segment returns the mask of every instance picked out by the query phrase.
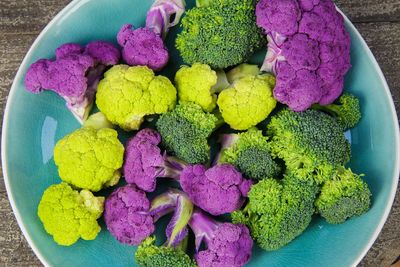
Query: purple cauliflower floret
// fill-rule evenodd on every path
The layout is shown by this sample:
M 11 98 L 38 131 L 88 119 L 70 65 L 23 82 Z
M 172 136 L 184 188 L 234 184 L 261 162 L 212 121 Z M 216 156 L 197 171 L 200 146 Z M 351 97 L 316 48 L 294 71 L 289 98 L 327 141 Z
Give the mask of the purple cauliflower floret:
M 144 129 L 140 131 L 132 138 L 128 141 L 126 149 L 124 166 L 123 167 L 125 179 L 129 184 L 134 184 L 139 188 L 147 192 L 153 192 L 156 188 L 156 179 L 162 177 L 166 177 L 175 179 L 179 178 L 180 171 L 184 168 L 185 164 L 176 159 L 169 157 L 164 153 L 161 150 L 158 146 L 161 142 L 161 137 L 159 133 L 152 129 Z
M 350 49 L 351 41 L 350 36 L 345 27 L 343 18 L 331 0 L 262 0 L 256 5 L 257 25 L 262 28 L 266 34 L 269 42 L 267 55 L 262 70 L 275 72 L 277 79 L 274 94 L 275 98 L 282 103 L 287 104 L 293 111 L 304 111 L 316 103 L 323 105 L 331 104 L 342 94 L 344 83 L 344 76 L 351 67 L 350 58 Z
M 245 225 L 241 224 L 223 223 L 216 221 L 200 210 L 196 209 L 193 214 L 189 224 L 195 235 L 196 248 L 197 252 L 202 242 L 206 242 L 207 249 L 196 253 L 195 256 L 196 261 L 199 267 L 242 267 L 249 261 L 252 255 L 253 240 L 250 235 L 249 229 Z
M 73 114 L 81 123 L 86 120 L 93 103 L 93 100 L 98 83 L 106 67 L 107 66 L 117 64 L 120 58 L 120 54 L 119 50 L 109 43 L 101 41 L 95 41 L 84 47 L 78 44 L 65 44 L 56 49 L 56 60 L 41 59 L 31 65 L 26 74 L 25 79 L 25 85 L 27 90 L 36 94 L 40 93 L 44 90 L 50 90 L 55 92 L 66 100 L 67 106 Z
M 146 27 L 134 29 L 132 24 L 127 24 L 122 27 L 117 36 L 117 40 L 122 49 L 122 56 L 126 63 L 133 66 L 140 65 L 146 66 L 156 71 L 163 69 L 167 64 L 169 60 L 169 55 L 167 47 L 164 43 L 164 39 L 168 33 L 169 29 L 177 24 L 185 10 L 184 0 L 156 0 L 147 14 L 146 23 Z M 175 15 L 174 22 L 169 20 Z
M 202 165 L 195 165 L 186 167 L 181 173 L 180 178 L 180 182 L 182 189 L 186 192 L 193 203 L 204 210 L 215 216 L 227 213 L 230 213 L 240 208 L 244 202 L 251 185 L 251 181 L 244 179 L 241 173 L 236 170 L 231 164 L 223 164 L 221 165 L 217 165 L 209 169 Z

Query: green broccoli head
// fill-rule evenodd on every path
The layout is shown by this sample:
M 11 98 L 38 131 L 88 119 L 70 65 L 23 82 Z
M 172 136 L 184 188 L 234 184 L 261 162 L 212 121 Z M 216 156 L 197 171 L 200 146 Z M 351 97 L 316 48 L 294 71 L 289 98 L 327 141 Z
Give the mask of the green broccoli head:
M 267 127 L 267 132 L 271 139 L 270 146 L 272 155 L 284 160 L 288 170 L 296 174 L 300 177 L 313 177 L 319 184 L 331 178 L 336 168 L 345 164 L 350 160 L 350 145 L 343 134 L 342 127 L 336 119 L 322 112 L 310 110 L 300 113 L 298 113 L 285 109 L 272 117 L 271 121 Z
M 168 152 L 191 164 L 204 163 L 210 160 L 210 148 L 208 143 L 208 139 L 219 123 L 219 119 L 214 115 L 203 111 L 201 107 L 193 103 L 185 102 L 181 102 L 174 110 L 161 116 L 156 124 L 158 130 L 162 137 L 163 146 L 167 149 Z
M 356 126 L 361 119 L 362 116 L 360 106 L 359 99 L 353 95 L 348 93 L 344 93 L 338 100 L 338 104 L 332 104 L 325 106 L 318 105 L 314 105 L 313 108 L 326 112 L 335 117 L 336 117 L 339 123 L 343 125 L 344 130 L 350 129 Z
M 371 193 L 366 182 L 362 180 L 360 175 L 355 174 L 349 169 L 340 168 L 332 180 L 325 182 L 322 187 L 321 192 L 315 203 L 317 210 L 321 215 L 322 217 L 326 219 L 328 223 L 335 224 L 343 223 L 347 219 L 352 217 L 361 215 L 369 210 L 371 199 Z
M 118 135 L 115 130 L 106 128 L 98 130 L 91 127 L 85 127 L 77 130 L 61 139 L 56 145 L 54 152 L 54 161 L 58 168 L 59 175 L 62 180 L 78 188 L 85 189 L 96 192 L 105 187 L 117 184 L 121 175 L 120 170 L 123 163 L 124 147 L 118 139 Z
M 151 236 L 144 240 L 138 248 L 135 254 L 136 261 L 140 267 L 172 267 L 170 266 L 179 267 L 195 267 L 197 266 L 193 260 L 184 252 L 185 249 L 169 247 L 165 246 L 155 246 L 155 237 Z
M 182 20 L 183 29 L 176 39 L 176 46 L 185 62 L 191 64 L 198 62 L 207 64 L 216 69 L 222 69 L 242 63 L 250 57 L 254 51 L 266 44 L 266 40 L 263 36 L 260 29 L 256 26 L 255 9 L 255 0 L 216 0 L 214 1 L 198 1 L 198 6 L 186 12 L 186 16 Z
M 108 120 L 114 124 L 118 125 L 123 129 L 127 131 L 139 129 L 146 115 L 162 114 L 168 112 L 174 108 L 176 101 L 176 90 L 168 78 L 161 76 L 156 76 L 152 70 L 144 66 L 138 66 L 130 67 L 126 65 L 117 65 L 108 70 L 104 75 L 104 79 L 100 81 L 96 96 L 96 103 L 101 112 L 105 115 Z
M 243 210 L 235 211 L 232 215 L 233 223 L 242 223 L 248 226 L 251 232 L 253 239 L 258 243 L 260 247 L 266 250 L 276 250 L 286 245 L 303 232 L 307 227 L 311 221 L 314 210 L 314 202 L 318 189 L 317 185 L 311 180 L 306 180 L 300 179 L 291 175 L 286 175 L 282 181 L 271 179 L 265 179 L 254 185 L 248 193 L 249 201 Z
M 233 165 L 246 176 L 252 179 L 257 180 L 268 178 L 273 178 L 278 176 L 281 170 L 279 166 L 272 158 L 269 151 L 268 137 L 263 136 L 262 132 L 256 128 L 250 128 L 247 132 L 236 134 L 227 134 L 222 137 L 222 147 L 219 160 L 220 163 L 228 163 Z
M 46 231 L 53 236 L 55 242 L 64 246 L 69 246 L 75 243 L 81 238 L 85 240 L 94 240 L 101 229 L 96 220 L 102 215 L 104 204 L 104 197 L 95 197 L 89 190 L 83 190 L 79 192 L 74 190 L 66 183 L 53 185 L 46 189 L 38 206 L 38 215 L 43 224 Z

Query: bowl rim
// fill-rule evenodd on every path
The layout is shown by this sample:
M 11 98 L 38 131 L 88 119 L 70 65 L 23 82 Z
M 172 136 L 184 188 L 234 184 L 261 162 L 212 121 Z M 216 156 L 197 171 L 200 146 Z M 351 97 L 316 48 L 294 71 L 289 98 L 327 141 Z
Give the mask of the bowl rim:
M 28 243 L 36 255 L 44 266 L 51 266 L 47 258 L 42 255 L 39 248 L 33 241 L 28 233 L 19 211 L 16 206 L 15 197 L 12 192 L 11 185 L 8 173 L 8 163 L 6 151 L 7 144 L 6 139 L 9 129 L 8 124 L 10 117 L 10 108 L 11 104 L 14 100 L 17 87 L 16 81 L 21 79 L 24 75 L 21 66 L 26 65 L 32 54 L 44 37 L 46 33 L 68 13 L 82 5 L 93 0 L 72 0 L 69 4 L 64 7 L 46 26 L 41 32 L 32 44 L 20 65 L 15 77 L 9 93 L 4 113 L 2 128 L 1 145 L 1 160 L 5 185 L 10 204 L 19 226 Z M 372 62 L 380 78 L 384 88 L 384 92 L 390 103 L 390 108 L 392 115 L 394 128 L 395 132 L 396 164 L 393 175 L 393 181 L 388 204 L 380 221 L 373 234 L 359 255 L 356 256 L 351 266 L 357 266 L 374 243 L 382 229 L 390 213 L 395 197 L 399 180 L 400 170 L 400 142 L 399 125 L 396 111 L 391 93 L 385 77 L 375 57 L 366 42 L 357 29 L 345 14 L 338 8 L 337 9 L 344 18 L 346 24 L 355 34 L 358 39 L 360 39 L 362 46 L 368 57 L 372 59 Z

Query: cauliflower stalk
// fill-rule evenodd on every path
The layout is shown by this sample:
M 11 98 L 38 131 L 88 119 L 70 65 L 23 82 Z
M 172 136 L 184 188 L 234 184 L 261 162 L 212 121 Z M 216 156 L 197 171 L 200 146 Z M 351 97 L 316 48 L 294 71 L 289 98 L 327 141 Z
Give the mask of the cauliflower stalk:
M 87 189 L 96 192 L 105 187 L 117 184 L 121 175 L 120 172 L 123 162 L 124 147 L 117 138 L 117 132 L 112 129 L 103 129 L 97 130 L 91 127 L 84 127 L 66 136 L 56 144 L 54 152 L 54 159 L 57 166 L 60 178 L 64 181 L 78 188 Z
M 61 183 L 49 187 L 44 193 L 38 207 L 38 215 L 43 224 L 46 231 L 53 236 L 54 241 L 59 245 L 68 246 L 72 245 L 81 238 L 85 240 L 94 240 L 101 229 L 97 221 L 103 211 L 104 197 L 95 197 L 89 190 L 83 190 L 79 192 L 73 189 L 66 183 Z
M 175 107 L 176 99 L 176 90 L 168 78 L 161 76 L 156 76 L 152 70 L 144 66 L 140 66 L 130 67 L 126 65 L 117 65 L 105 73 L 104 78 L 99 84 L 96 99 L 96 103 L 101 112 L 114 124 L 118 125 L 123 129 L 127 131 L 139 129 L 146 115 L 162 114 L 171 110 Z

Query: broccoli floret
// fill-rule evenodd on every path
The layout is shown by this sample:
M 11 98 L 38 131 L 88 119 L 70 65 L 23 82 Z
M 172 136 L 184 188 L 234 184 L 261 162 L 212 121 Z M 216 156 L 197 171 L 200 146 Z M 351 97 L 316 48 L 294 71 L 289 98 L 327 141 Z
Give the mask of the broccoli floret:
M 46 231 L 53 236 L 55 242 L 60 245 L 69 246 L 75 243 L 81 238 L 85 240 L 94 240 L 101 229 L 97 220 L 102 214 L 104 205 L 104 197 L 96 197 L 88 190 L 77 191 L 72 189 L 67 183 L 61 183 L 59 184 L 50 186 L 44 193 L 38 207 L 38 215 L 43 224 Z
M 310 110 L 300 113 L 298 113 L 285 109 L 272 117 L 271 121 L 267 127 L 267 132 L 271 139 L 270 146 L 272 155 L 284 160 L 288 170 L 304 178 L 312 177 L 319 183 L 330 179 L 337 167 L 344 165 L 350 160 L 350 145 L 346 139 L 342 130 L 342 126 L 338 123 L 336 119 L 322 112 Z
M 318 212 L 326 219 L 328 223 L 335 224 L 343 223 L 347 219 L 352 217 L 361 215 L 369 210 L 371 199 L 371 193 L 366 182 L 361 179 L 361 176 L 354 173 L 349 169 L 340 168 L 333 179 L 324 183 L 319 196 L 315 203 Z
M 118 134 L 115 130 L 106 128 L 98 130 L 91 127 L 85 127 L 77 130 L 61 139 L 56 145 L 54 151 L 54 161 L 58 168 L 59 175 L 62 180 L 78 188 L 85 189 L 96 192 L 105 187 L 112 186 L 118 183 L 121 175 L 120 169 L 123 163 L 124 147 L 118 139 Z
M 213 1 L 197 1 L 197 7 L 186 12 L 186 16 L 182 20 L 183 29 L 176 39 L 176 46 L 185 62 L 191 64 L 198 62 L 207 64 L 216 69 L 222 69 L 242 63 L 250 57 L 254 51 L 266 44 L 266 41 L 256 24 L 255 13 L 255 0 L 217 0 Z
M 227 134 L 222 136 L 222 146 L 218 162 L 223 163 L 229 163 L 233 165 L 246 176 L 252 179 L 257 180 L 268 178 L 276 178 L 280 171 L 280 167 L 271 157 L 269 150 L 268 137 L 263 136 L 262 132 L 256 128 L 250 128 L 247 132 L 236 134 Z
M 182 102 L 172 111 L 162 115 L 156 123 L 157 129 L 161 135 L 162 139 L 162 143 L 168 151 L 183 160 L 191 164 L 206 163 L 210 158 L 210 148 L 208 142 L 208 138 L 216 128 L 221 120 L 214 115 L 215 114 L 205 113 L 201 107 L 192 103 Z
M 274 179 L 265 179 L 252 186 L 248 195 L 250 200 L 247 205 L 243 210 L 232 213 L 232 218 L 234 223 L 243 223 L 249 227 L 253 238 L 264 250 L 276 250 L 286 245 L 305 230 L 311 221 L 314 210 L 314 202 L 318 188 L 314 182 L 310 180 L 304 180 L 291 175 L 286 175 L 282 182 Z
M 348 93 L 344 93 L 338 100 L 338 104 L 332 104 L 324 106 L 317 104 L 312 106 L 315 109 L 320 110 L 328 113 L 333 116 L 337 118 L 339 122 L 343 125 L 344 130 L 347 130 L 356 126 L 361 119 L 362 115 L 361 113 L 359 101 L 357 97 Z
M 135 253 L 135 257 L 136 261 L 140 267 L 172 267 L 170 266 L 179 267 L 194 267 L 198 266 L 195 263 L 185 252 L 187 244 L 187 238 L 182 242 L 180 246 L 174 247 L 164 246 L 156 246 L 155 244 L 156 238 L 153 236 L 144 240 Z

